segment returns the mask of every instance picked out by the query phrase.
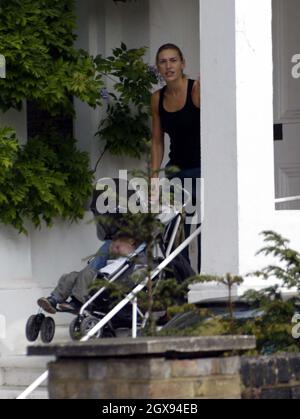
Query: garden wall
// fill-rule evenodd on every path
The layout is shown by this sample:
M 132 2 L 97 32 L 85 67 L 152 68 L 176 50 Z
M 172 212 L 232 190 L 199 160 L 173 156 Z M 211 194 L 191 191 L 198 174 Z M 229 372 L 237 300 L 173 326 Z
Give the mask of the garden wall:
M 29 347 L 29 355 L 56 355 L 56 361 L 49 364 L 49 397 L 53 399 L 204 399 L 300 399 L 300 354 L 283 354 L 271 356 L 245 356 L 244 353 L 255 348 L 255 338 L 247 336 L 216 336 L 212 337 L 164 338 L 106 339 L 87 342 L 79 342 L 55 345 Z

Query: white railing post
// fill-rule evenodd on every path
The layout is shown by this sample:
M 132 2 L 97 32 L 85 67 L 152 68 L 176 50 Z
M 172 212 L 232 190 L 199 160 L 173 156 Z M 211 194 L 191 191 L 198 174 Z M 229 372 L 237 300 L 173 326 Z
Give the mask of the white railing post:
M 135 339 L 137 338 L 137 316 L 138 310 L 137 301 L 137 297 L 135 297 L 132 302 L 132 338 Z

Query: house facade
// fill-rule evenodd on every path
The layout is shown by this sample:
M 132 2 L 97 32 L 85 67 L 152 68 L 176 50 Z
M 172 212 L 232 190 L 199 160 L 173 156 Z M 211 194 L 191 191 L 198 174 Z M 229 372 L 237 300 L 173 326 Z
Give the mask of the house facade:
M 261 231 L 274 230 L 291 240 L 291 246 L 300 251 L 300 200 L 275 204 L 275 199 L 300 195 L 300 79 L 295 78 L 295 55 L 300 54 L 300 31 L 299 27 L 300 7 L 298 0 L 225 0 L 142 0 L 126 3 L 109 0 L 77 1 L 78 28 L 78 45 L 94 55 L 101 53 L 107 56 L 122 40 L 131 48 L 147 46 L 149 63 L 154 64 L 156 51 L 162 43 L 173 42 L 182 48 L 187 60 L 187 73 L 192 79 L 201 76 L 202 176 L 204 180 L 204 212 L 202 236 L 202 273 L 223 274 L 228 272 L 241 275 L 266 265 L 266 259 L 254 255 L 262 246 Z M 81 223 L 71 225 L 58 220 L 52 229 L 35 230 L 28 225 L 29 236 L 21 236 L 11 228 L 0 226 L 0 310 L 2 329 L 0 336 L 0 355 L 24 354 L 26 346 L 24 331 L 26 319 L 36 311 L 36 299 L 50 291 L 61 274 L 84 267 L 83 258 L 94 253 L 99 246 L 93 224 L 89 223 L 91 216 L 88 212 Z M 93 110 L 76 101 L 77 118 L 74 123 L 74 129 L 80 148 L 90 153 L 92 166 L 96 161 L 99 153 L 99 145 L 94 137 L 104 110 Z M 26 108 L 26 103 L 22 112 L 11 111 L 0 115 L 0 124 L 14 127 L 23 143 L 27 141 Z M 130 169 L 144 163 L 106 156 L 97 173 L 98 177 L 117 176 L 119 169 Z M 225 291 L 213 285 L 208 288 L 194 286 L 189 299 L 195 301 Z M 279 131 L 278 140 L 274 142 L 274 123 Z M 265 285 L 250 279 L 251 287 Z M 69 318 L 62 317 L 62 330 Z

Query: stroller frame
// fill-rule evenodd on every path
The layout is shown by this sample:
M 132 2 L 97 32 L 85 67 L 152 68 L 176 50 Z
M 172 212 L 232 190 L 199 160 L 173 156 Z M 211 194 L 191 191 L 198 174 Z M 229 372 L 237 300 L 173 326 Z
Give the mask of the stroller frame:
M 132 305 L 132 337 L 135 338 L 137 337 L 138 324 L 138 313 L 142 321 L 140 329 L 143 329 L 146 325 L 147 321 L 149 317 L 149 313 L 143 314 L 139 308 L 137 304 L 137 296 L 130 301 Z M 135 252 L 128 256 L 126 261 L 124 261 L 124 266 L 121 267 L 111 278 L 107 278 L 108 283 L 113 283 L 125 273 L 128 268 L 131 264 L 135 257 L 136 257 L 145 249 L 146 245 L 142 243 L 135 251 Z M 173 249 L 175 241 L 181 222 L 183 218 L 181 213 L 178 213 L 172 221 L 174 223 L 174 227 L 168 244 L 167 249 L 163 249 L 160 245 L 160 249 L 164 255 L 164 257 L 168 257 Z M 88 311 L 88 307 L 106 290 L 105 286 L 100 289 L 91 297 L 85 302 L 81 308 L 77 317 L 79 323 L 85 316 L 86 318 L 92 314 Z M 155 277 L 151 275 L 151 281 L 163 272 L 164 267 L 160 272 L 155 273 Z M 170 223 L 164 234 L 164 235 L 168 235 L 168 228 L 170 228 Z M 98 332 L 103 328 L 99 328 L 97 332 Z M 146 283 L 148 282 L 149 278 L 147 278 Z M 108 324 L 106 322 L 103 327 Z M 107 317 L 104 314 L 103 318 Z
M 132 303 L 133 311 L 132 327 L 133 331 L 133 337 L 136 337 L 137 327 L 137 306 L 136 301 L 138 293 L 142 291 L 147 286 L 148 278 L 147 278 L 138 285 L 120 302 L 102 319 L 98 323 L 98 324 L 89 331 L 80 341 L 83 342 L 87 341 L 95 335 L 104 327 L 108 324 L 111 319 L 129 303 Z M 200 225 L 197 229 L 176 248 L 172 253 L 167 256 L 165 260 L 158 265 L 151 273 L 151 279 L 153 279 L 163 271 L 169 263 L 173 261 L 201 232 L 202 226 Z M 17 399 L 25 399 L 48 378 L 48 371 L 45 371 L 42 375 L 35 380 L 28 388 L 17 397 Z
M 147 285 L 149 279 L 154 280 L 168 265 L 168 264 L 174 260 L 201 232 L 201 225 L 178 247 L 162 262 L 151 272 L 150 278 L 147 278 L 139 284 L 120 302 L 102 319 L 100 320 L 98 324 L 85 335 L 81 340 L 83 342 L 88 340 L 96 334 L 100 330 L 108 324 L 110 320 L 124 308 L 128 303 L 132 303 L 133 307 L 132 336 L 136 337 L 137 333 L 137 324 L 136 320 L 137 316 L 137 306 L 136 302 L 137 296 Z

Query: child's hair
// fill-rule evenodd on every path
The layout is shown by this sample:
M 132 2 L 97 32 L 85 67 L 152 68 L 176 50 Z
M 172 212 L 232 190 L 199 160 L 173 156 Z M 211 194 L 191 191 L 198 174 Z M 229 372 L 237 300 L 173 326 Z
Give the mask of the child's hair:
M 119 240 L 124 241 L 130 244 L 135 247 L 138 246 L 139 242 L 139 241 L 128 234 L 121 233 L 114 236 L 113 240 Z
M 171 43 L 169 43 L 162 45 L 158 50 L 156 56 L 156 63 L 158 63 L 159 56 L 161 52 L 165 50 L 170 49 L 176 50 L 180 57 L 181 61 L 184 61 L 184 56 L 180 48 L 176 45 Z

